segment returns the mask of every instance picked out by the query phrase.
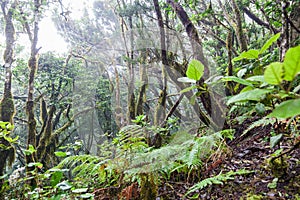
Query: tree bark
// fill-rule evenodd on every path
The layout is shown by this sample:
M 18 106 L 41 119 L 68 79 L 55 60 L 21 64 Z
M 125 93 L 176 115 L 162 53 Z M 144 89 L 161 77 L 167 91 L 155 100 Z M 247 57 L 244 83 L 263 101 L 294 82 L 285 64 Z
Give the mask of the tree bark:
M 241 52 L 246 51 L 247 51 L 247 43 L 245 35 L 243 30 L 242 23 L 242 17 L 239 9 L 235 0 L 232 0 L 232 6 L 235 16 L 235 23 L 234 27 L 236 31 L 237 36 L 239 45 L 241 50 Z
M 204 75 L 197 84 L 202 87 L 204 86 L 204 79 L 209 77 L 208 63 L 204 56 L 203 51 L 202 43 L 200 39 L 197 31 L 195 27 L 189 18 L 187 14 L 181 5 L 173 0 L 167 0 L 167 3 L 170 4 L 173 9 L 176 13 L 181 22 L 185 28 L 187 34 L 191 45 L 193 50 L 194 58 L 198 60 L 205 66 L 204 71 Z M 219 129 L 220 127 L 214 122 L 220 120 L 216 118 L 222 118 L 225 116 L 221 116 L 224 114 L 223 104 L 218 96 L 214 91 L 204 90 L 206 91 L 199 91 L 200 94 L 199 97 L 204 108 L 205 108 L 205 113 L 199 108 L 196 112 L 200 118 L 202 122 L 208 126 L 210 126 L 214 129 Z M 210 116 L 211 118 L 207 117 Z M 186 71 L 186 69 L 183 70 Z
M 153 0 L 153 2 L 156 14 L 158 19 L 158 23 L 160 34 L 160 42 L 161 48 L 160 46 L 162 61 L 162 74 L 161 72 L 163 83 L 158 102 L 157 103 L 155 110 L 154 121 L 154 125 L 158 125 L 164 121 L 166 113 L 166 108 L 167 88 L 167 76 L 166 72 L 168 67 L 167 50 L 166 45 L 166 37 L 164 27 L 162 14 L 159 5 L 158 0 Z
M 289 42 L 290 36 L 289 38 L 290 30 L 290 26 L 288 18 L 287 11 L 286 9 L 288 8 L 289 4 L 286 0 L 282 0 L 284 1 L 281 1 L 281 10 L 282 14 L 281 19 L 282 26 L 281 27 L 281 37 L 280 54 L 280 60 L 283 61 L 286 53 L 290 46 L 289 44 L 290 40 Z
M 15 111 L 15 108 L 11 89 L 12 87 L 12 65 L 14 61 L 14 47 L 16 39 L 15 38 L 15 29 L 13 23 L 13 13 L 16 6 L 16 2 L 13 2 L 10 8 L 6 12 L 6 7 L 7 1 L 1 1 L 1 7 L 3 15 L 4 15 L 5 31 L 6 47 L 3 55 L 5 72 L 5 80 L 4 87 L 3 96 L 0 103 L 0 121 L 13 123 L 13 119 Z M 4 175 L 5 170 L 8 160 L 10 166 L 14 160 L 15 156 L 15 151 L 13 146 L 4 137 L 0 137 L 0 144 L 7 147 L 5 149 L 0 147 L 0 177 Z M 2 177 L 0 180 L 0 200 L 4 199 L 3 191 L 1 191 L 2 187 L 4 183 L 4 179 Z
M 27 150 L 31 144 L 36 149 L 36 125 L 37 123 L 35 118 L 34 107 L 34 87 L 35 75 L 37 71 L 38 67 L 38 53 L 39 49 L 37 49 L 38 36 L 39 26 L 39 18 L 41 2 L 38 0 L 34 0 L 34 7 L 33 11 L 34 13 L 33 30 L 30 29 L 29 21 L 24 14 L 22 17 L 24 21 L 23 24 L 24 27 L 27 32 L 28 37 L 31 43 L 31 48 L 30 57 L 28 61 L 29 76 L 26 109 L 28 124 L 27 146 Z M 26 156 L 26 164 L 28 164 L 36 161 L 36 154 L 34 153 Z M 30 167 L 26 166 L 27 173 L 35 169 L 34 167 Z M 30 183 L 33 187 L 37 184 L 33 178 Z

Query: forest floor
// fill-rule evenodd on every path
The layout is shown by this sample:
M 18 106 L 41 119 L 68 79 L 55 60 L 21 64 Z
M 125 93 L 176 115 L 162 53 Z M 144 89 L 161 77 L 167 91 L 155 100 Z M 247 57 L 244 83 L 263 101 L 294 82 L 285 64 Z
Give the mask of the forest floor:
M 215 176 L 222 172 L 236 171 L 240 169 L 246 169 L 254 172 L 245 175 L 235 176 L 234 180 L 230 180 L 221 185 L 211 185 L 190 195 L 191 196 L 198 194 L 196 199 L 203 199 L 236 200 L 244 199 L 248 200 L 265 199 L 291 199 L 300 200 L 300 147 L 296 149 L 273 162 L 276 166 L 270 164 L 270 159 L 275 156 L 276 150 L 283 149 L 282 153 L 293 147 L 294 140 L 290 135 L 285 135 L 279 144 L 272 148 L 270 146 L 270 126 L 256 128 L 249 132 L 244 136 L 239 135 L 250 125 L 246 123 L 239 127 L 238 126 L 235 140 L 228 142 L 228 148 L 230 152 L 216 160 L 212 161 L 204 170 L 199 180 Z M 187 191 L 194 183 L 185 183 L 178 181 L 176 182 L 162 183 L 159 189 L 159 193 L 160 199 L 185 199 L 184 195 Z
M 283 138 L 271 149 L 270 140 L 271 136 L 278 135 L 271 132 L 272 126 L 262 126 L 255 128 L 243 135 L 243 132 L 253 123 L 253 119 L 247 121 L 241 125 L 236 125 L 236 127 L 231 127 L 236 130 L 235 137 L 232 141 L 228 141 L 225 148 L 220 151 L 215 155 L 211 156 L 209 160 L 203 166 L 199 174 L 199 169 L 195 169 L 195 172 L 187 173 L 173 173 L 168 180 L 161 180 L 158 189 L 158 196 L 153 200 L 173 200 L 190 199 L 213 200 L 283 200 L 287 199 L 300 200 L 300 151 L 299 144 L 296 149 L 295 142 L 296 136 L 288 134 L 285 128 L 286 124 L 282 125 Z M 233 176 L 233 180 L 228 180 L 220 184 L 209 184 L 202 189 L 197 190 L 185 196 L 189 189 L 198 182 L 208 178 L 215 177 L 220 174 L 225 174 L 231 171 L 236 172 L 240 170 L 247 170 L 249 173 Z M 122 190 L 121 195 L 122 199 L 132 199 L 141 200 L 141 190 L 136 182 Z M 112 194 L 117 194 L 118 187 L 110 187 L 108 188 L 101 188 L 95 192 L 97 200 L 121 199 L 118 197 L 112 197 Z M 284 152 L 287 152 L 282 157 L 276 158 Z M 275 130 L 282 130 L 278 126 Z M 290 151 L 292 147 L 294 151 Z

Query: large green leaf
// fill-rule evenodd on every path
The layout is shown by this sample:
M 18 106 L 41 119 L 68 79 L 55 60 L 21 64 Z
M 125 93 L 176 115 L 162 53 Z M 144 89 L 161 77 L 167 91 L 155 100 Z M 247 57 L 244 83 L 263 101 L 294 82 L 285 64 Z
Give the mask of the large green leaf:
M 282 103 L 273 110 L 273 112 L 268 115 L 269 117 L 284 118 L 282 119 L 292 117 L 300 114 L 300 99 L 292 99 L 294 100 L 290 100 L 282 102 Z
M 264 79 L 267 83 L 275 85 L 279 85 L 282 81 L 283 75 L 283 63 L 278 62 L 274 62 L 267 66 L 265 71 L 264 74 Z
M 232 97 L 228 100 L 227 104 L 229 104 L 242 101 L 248 101 L 250 100 L 255 101 L 259 101 L 264 98 L 266 94 L 270 92 L 270 90 L 264 89 L 257 89 L 257 88 L 255 89 L 238 94 Z
M 194 80 L 199 81 L 202 76 L 204 71 L 204 67 L 202 63 L 199 61 L 194 59 L 189 63 L 188 68 L 186 72 L 187 77 Z
M 261 54 L 265 51 L 276 41 L 277 41 L 280 36 L 280 33 L 278 33 L 276 34 L 269 39 L 263 46 L 259 52 L 259 54 Z
M 232 81 L 245 85 L 249 86 L 253 86 L 254 85 L 250 82 L 244 79 L 233 76 L 227 76 L 221 79 L 224 81 Z
M 252 76 L 246 79 L 246 80 L 250 81 L 259 82 L 265 82 L 264 77 L 263 75 L 255 75 L 257 76 Z
M 254 49 L 251 49 L 245 52 L 243 52 L 237 57 L 232 60 L 234 62 L 244 59 L 249 59 L 247 60 L 254 59 L 258 59 L 259 51 Z
M 291 48 L 288 50 L 285 56 L 284 63 L 283 62 L 284 66 L 285 75 L 284 79 L 288 81 L 292 81 L 296 75 L 300 72 L 300 46 L 296 46 L 298 47 Z

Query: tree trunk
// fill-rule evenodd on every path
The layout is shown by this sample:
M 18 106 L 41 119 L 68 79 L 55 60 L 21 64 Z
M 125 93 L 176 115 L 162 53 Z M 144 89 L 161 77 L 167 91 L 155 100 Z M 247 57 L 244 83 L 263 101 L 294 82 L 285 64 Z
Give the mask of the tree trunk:
M 176 13 L 181 22 L 185 28 L 186 32 L 188 36 L 193 50 L 194 58 L 198 60 L 205 66 L 204 70 L 204 74 L 202 78 L 198 81 L 198 85 L 202 87 L 204 86 L 204 79 L 209 77 L 208 63 L 204 56 L 203 51 L 202 43 L 200 39 L 197 31 L 193 24 L 190 20 L 187 14 L 181 5 L 173 0 L 167 0 L 167 3 L 170 4 L 173 9 Z M 223 102 L 218 102 L 221 100 L 216 93 L 217 92 L 205 90 L 207 91 L 199 91 L 200 95 L 200 99 L 202 104 L 205 109 L 204 113 L 200 108 L 196 111 L 202 122 L 208 126 L 210 126 L 214 129 L 219 129 L 221 124 L 219 124 L 220 118 L 224 118 L 224 113 Z M 210 120 L 207 116 L 207 113 L 211 117 Z M 186 69 L 183 70 L 186 71 Z
M 23 25 L 28 35 L 29 39 L 31 43 L 31 50 L 30 57 L 28 61 L 29 74 L 28 89 L 28 93 L 26 105 L 26 109 L 28 125 L 27 150 L 31 144 L 36 149 L 36 125 L 37 123 L 35 118 L 34 109 L 34 85 L 35 75 L 37 71 L 38 67 L 38 53 L 39 49 L 37 49 L 39 22 L 38 16 L 40 11 L 41 2 L 38 0 L 34 0 L 34 17 L 33 28 L 32 32 L 30 28 L 29 21 L 24 14 L 22 17 L 24 21 Z M 26 164 L 28 164 L 36 161 L 35 154 L 36 153 L 32 153 L 34 154 L 26 155 Z M 26 171 L 30 176 L 30 172 L 36 168 L 26 166 Z M 30 183 L 33 188 L 37 184 L 33 178 Z
M 163 22 L 162 14 L 159 5 L 158 0 L 153 0 L 153 2 L 155 10 L 158 20 L 159 29 L 160 33 L 160 39 L 162 63 L 162 77 L 163 83 L 162 88 L 155 110 L 154 121 L 154 125 L 158 125 L 162 123 L 164 121 L 166 114 L 166 108 L 167 88 L 167 75 L 166 73 L 168 66 L 167 51 L 165 37 L 166 39 L 165 32 Z
M 1 1 L 1 6 L 2 12 L 4 16 L 5 30 L 6 47 L 3 55 L 5 72 L 5 80 L 4 87 L 3 96 L 0 103 L 0 121 L 13 123 L 13 119 L 15 111 L 14 103 L 12 95 L 11 87 L 12 81 L 12 64 L 14 61 L 14 55 L 15 35 L 15 31 L 14 26 L 12 21 L 13 19 L 13 13 L 16 6 L 15 1 L 11 6 L 6 14 L 6 2 Z M 0 136 L 0 144 L 4 146 L 8 147 L 8 149 L 0 148 L 0 177 L 4 175 L 5 170 L 7 161 L 10 160 L 9 164 L 11 165 L 13 161 L 15 156 L 15 152 L 13 147 L 7 140 Z M 0 200 L 4 199 L 2 188 L 4 183 L 4 179 L 0 178 Z
M 137 99 L 136 108 L 136 116 L 144 114 L 144 104 L 146 100 L 146 92 L 148 85 L 147 65 L 146 67 L 143 63 L 144 59 L 145 60 L 147 55 L 147 51 L 142 51 L 140 55 L 143 61 L 142 60 L 142 64 L 140 64 L 140 80 L 142 83 L 141 88 L 140 86 L 139 94 Z
M 241 51 L 241 52 L 246 51 L 247 51 L 247 43 L 245 35 L 243 30 L 242 23 L 242 17 L 239 9 L 235 0 L 232 0 L 232 6 L 235 16 L 235 22 L 234 27 L 237 35 L 238 41 Z
M 282 0 L 284 1 L 281 1 L 281 9 L 282 13 L 281 20 L 282 25 L 281 30 L 281 37 L 280 54 L 280 61 L 283 61 L 286 53 L 290 46 L 289 43 L 290 35 L 289 37 L 290 31 L 289 32 L 290 27 L 289 20 L 287 12 L 287 7 L 288 9 L 289 4 L 286 0 Z
M 136 116 L 135 115 L 136 111 L 135 110 L 136 106 L 135 105 L 135 96 L 134 91 L 135 87 L 134 84 L 135 80 L 134 67 L 133 61 L 134 57 L 133 53 L 134 45 L 133 26 L 132 17 L 133 16 L 129 16 L 129 24 L 130 30 L 129 28 L 130 34 L 130 49 L 128 53 L 129 57 L 127 66 L 128 68 L 129 77 L 128 90 L 128 103 L 127 105 L 128 107 L 127 120 L 129 124 L 133 118 L 134 120 Z

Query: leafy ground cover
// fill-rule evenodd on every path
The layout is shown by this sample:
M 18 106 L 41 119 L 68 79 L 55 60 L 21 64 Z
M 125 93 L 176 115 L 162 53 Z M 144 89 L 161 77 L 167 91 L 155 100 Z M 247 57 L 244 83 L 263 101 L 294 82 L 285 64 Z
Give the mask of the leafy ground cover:
M 243 133 L 254 121 L 248 120 L 241 125 L 235 127 L 237 130 L 235 139 L 227 142 L 228 147 L 226 151 L 216 157 L 211 157 L 206 166 L 202 168 L 201 172 L 189 179 L 185 173 L 174 173 L 169 180 L 161 181 L 157 189 L 157 194 L 156 199 L 250 199 L 299 199 L 300 183 L 299 185 L 300 175 L 300 161 L 299 163 L 300 148 L 290 151 L 294 146 L 295 142 L 289 133 L 284 134 L 283 138 L 272 148 L 269 139 L 272 138 L 271 125 L 254 128 L 245 135 Z M 102 188 L 95 190 L 96 199 L 112 199 L 120 197 L 127 199 L 141 199 L 140 193 L 141 189 L 136 181 L 123 189 L 121 193 L 116 192 L 120 189 L 116 187 Z M 243 169 L 248 173 L 241 172 L 241 175 L 237 174 L 227 179 L 223 175 L 229 172 L 236 172 Z M 202 186 L 187 195 L 192 186 L 201 179 Z M 271 163 L 271 159 L 277 156 L 275 160 L 276 165 Z M 280 157 L 278 155 L 284 152 L 289 152 Z M 224 178 L 217 178 L 221 175 Z M 287 124 L 281 124 L 283 127 Z

